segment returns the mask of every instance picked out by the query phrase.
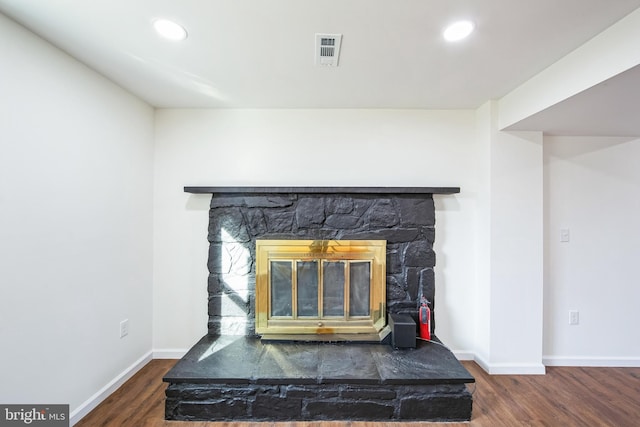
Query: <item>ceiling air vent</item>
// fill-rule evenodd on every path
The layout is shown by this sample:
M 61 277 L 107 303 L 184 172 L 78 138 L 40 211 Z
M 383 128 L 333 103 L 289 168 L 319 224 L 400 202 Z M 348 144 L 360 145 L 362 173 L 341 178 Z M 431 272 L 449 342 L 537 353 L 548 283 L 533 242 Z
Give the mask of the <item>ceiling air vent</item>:
M 338 61 L 342 35 L 340 34 L 316 34 L 316 65 L 326 66 L 330 66 L 334 67 L 338 65 Z

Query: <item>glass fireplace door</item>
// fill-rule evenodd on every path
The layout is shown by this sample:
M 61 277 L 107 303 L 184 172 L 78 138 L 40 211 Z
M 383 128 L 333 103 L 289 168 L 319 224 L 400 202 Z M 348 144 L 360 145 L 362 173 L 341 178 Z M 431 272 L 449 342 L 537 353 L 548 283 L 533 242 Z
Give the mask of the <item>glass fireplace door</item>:
M 386 241 L 343 241 L 257 240 L 256 293 L 256 332 L 266 338 L 289 339 L 355 339 L 364 337 L 356 334 L 377 335 L 386 324 L 385 316 L 386 274 Z

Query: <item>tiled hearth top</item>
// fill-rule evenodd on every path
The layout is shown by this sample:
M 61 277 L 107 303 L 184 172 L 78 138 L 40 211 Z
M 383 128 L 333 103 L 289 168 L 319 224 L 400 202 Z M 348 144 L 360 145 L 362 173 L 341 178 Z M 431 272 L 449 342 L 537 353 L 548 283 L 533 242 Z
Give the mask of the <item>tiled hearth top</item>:
M 185 186 L 184 191 L 188 193 L 237 194 L 455 194 L 460 192 L 460 187 L 325 187 L 303 186 L 195 186 Z
M 164 376 L 163 381 L 173 383 L 254 384 L 419 384 L 461 384 L 474 382 L 474 378 L 446 347 L 437 344 L 419 341 L 416 349 L 395 349 L 385 344 L 329 343 L 263 342 L 258 338 L 243 336 L 220 336 L 206 335 Z

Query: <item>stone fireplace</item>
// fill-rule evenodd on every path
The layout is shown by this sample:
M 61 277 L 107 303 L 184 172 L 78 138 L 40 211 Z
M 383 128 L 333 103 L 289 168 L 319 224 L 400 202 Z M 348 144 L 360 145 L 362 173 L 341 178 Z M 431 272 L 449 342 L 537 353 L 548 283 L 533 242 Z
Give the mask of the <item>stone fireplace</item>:
M 210 243 L 209 260 L 209 334 L 255 335 L 255 283 L 256 239 L 358 240 L 386 240 L 386 295 L 388 312 L 415 315 L 422 294 L 429 301 L 432 317 L 435 309 L 435 288 L 434 269 L 436 257 L 433 247 L 435 236 L 435 212 L 432 194 L 458 192 L 458 188 L 316 188 L 207 188 L 212 194 L 208 239 Z M 200 191 L 187 186 L 187 191 Z M 432 318 L 432 329 L 436 325 Z
M 388 315 L 408 315 L 416 321 L 421 296 L 427 299 L 431 310 L 431 334 L 435 338 L 435 297 L 434 264 L 435 212 L 432 194 L 455 194 L 459 188 L 285 187 L 184 187 L 188 193 L 212 193 L 209 215 L 208 333 L 165 377 L 167 388 L 166 419 L 228 420 L 235 419 L 268 420 L 346 419 L 377 420 L 468 420 L 471 413 L 471 397 L 464 384 L 474 380 L 450 352 L 434 338 L 435 343 L 420 342 L 416 349 L 395 349 L 390 346 Z M 261 250 L 276 243 L 283 246 L 265 253 Z M 375 277 L 384 285 L 381 291 L 371 280 Z M 347 255 L 339 251 L 349 247 L 358 248 Z M 374 242 L 375 249 L 363 249 L 366 242 Z M 375 264 L 375 259 L 383 258 L 382 266 Z

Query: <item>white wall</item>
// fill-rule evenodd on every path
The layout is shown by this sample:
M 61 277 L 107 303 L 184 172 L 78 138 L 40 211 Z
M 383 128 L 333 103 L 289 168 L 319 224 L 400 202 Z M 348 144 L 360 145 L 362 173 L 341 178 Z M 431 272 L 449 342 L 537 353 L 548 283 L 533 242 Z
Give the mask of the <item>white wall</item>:
M 546 259 L 544 359 L 547 365 L 571 365 L 640 366 L 640 342 L 637 326 L 640 322 L 640 292 L 638 266 L 640 259 L 640 200 L 638 193 L 640 186 L 640 139 L 624 138 L 546 137 L 544 143 L 545 179 Z M 569 313 L 572 309 L 579 311 L 579 325 L 569 326 Z M 560 229 L 569 229 L 569 242 L 560 242 Z
M 0 14 L 0 110 L 0 336 L 2 359 L 0 366 L 0 403 L 69 403 L 72 413 L 78 413 L 95 394 L 151 350 L 152 270 L 152 187 L 153 109 Z M 130 320 L 130 335 L 124 339 L 119 339 L 119 322 L 126 318 Z
M 475 302 L 476 306 L 475 321 L 474 359 L 489 361 L 490 357 L 491 318 L 488 311 L 491 306 L 491 213 L 490 162 L 491 145 L 495 128 L 497 104 L 494 100 L 486 103 L 476 110 L 476 139 L 478 148 L 477 163 L 477 176 L 476 180 L 478 184 L 477 205 L 477 212 L 475 230 L 476 236 L 475 257 L 477 265 L 475 279 Z
M 208 195 L 191 195 L 183 192 L 184 185 L 316 185 L 339 186 L 461 186 L 461 194 L 436 197 L 436 329 L 438 336 L 455 350 L 471 351 L 474 339 L 475 221 L 477 152 L 475 145 L 475 116 L 473 111 L 369 110 L 159 110 L 156 115 L 155 202 L 155 238 L 154 349 L 166 351 L 188 348 L 206 332 L 207 314 L 207 253 Z
M 481 201 L 478 205 L 477 245 L 477 329 L 475 353 L 476 359 L 489 373 L 530 374 L 544 373 L 542 362 L 543 274 L 543 153 L 542 134 L 538 132 L 505 133 L 498 130 L 498 103 L 491 100 L 476 111 L 476 120 L 478 144 L 481 148 L 478 158 L 480 164 L 478 177 Z
M 510 134 L 498 131 L 491 142 L 490 204 L 491 268 L 490 272 L 491 292 L 489 308 L 491 323 L 489 373 L 544 373 L 542 362 L 543 276 L 543 155 L 542 132 L 520 132 Z

